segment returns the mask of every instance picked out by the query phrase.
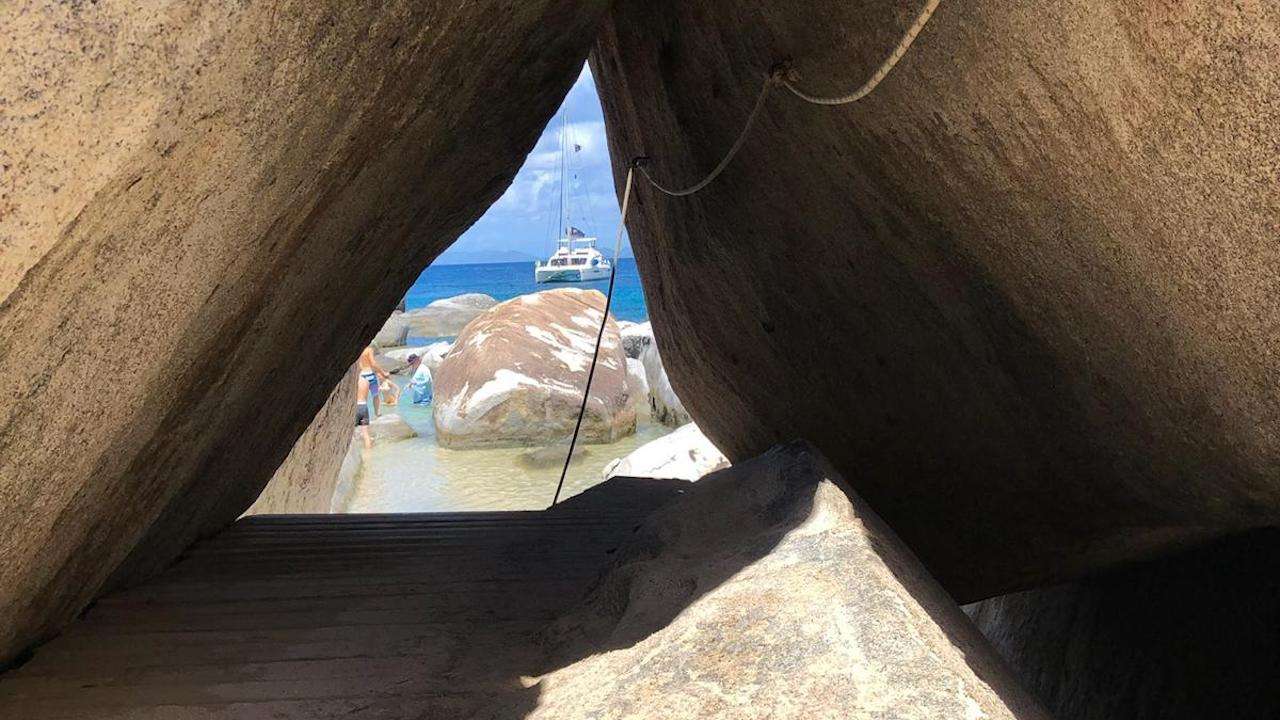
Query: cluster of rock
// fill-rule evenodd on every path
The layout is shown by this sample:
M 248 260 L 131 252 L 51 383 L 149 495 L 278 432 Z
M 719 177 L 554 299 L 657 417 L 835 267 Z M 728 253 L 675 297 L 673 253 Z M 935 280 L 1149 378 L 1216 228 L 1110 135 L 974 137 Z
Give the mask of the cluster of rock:
M 672 427 L 681 427 L 691 422 L 691 417 L 670 384 L 650 322 L 620 324 L 623 347 L 628 359 L 628 371 L 635 379 L 636 386 L 643 386 L 650 416 L 656 421 Z
M 1238 635 L 1184 636 L 1183 654 L 1152 652 L 1192 623 L 1168 622 L 1136 635 L 1109 631 L 1213 598 L 1197 593 L 1142 594 L 1141 563 L 1159 557 L 1187 569 L 1177 550 L 1280 524 L 1280 428 L 1275 155 L 1280 31 L 1266 1 L 1178 4 L 1063 2 L 944 4 L 901 64 L 858 113 L 826 112 L 775 96 L 759 106 L 758 131 L 705 198 L 631 216 L 638 263 L 662 279 L 648 306 L 656 322 L 699 328 L 662 350 L 686 402 L 733 458 L 755 457 L 783 437 L 805 437 L 822 449 L 924 562 L 902 574 L 908 584 L 930 574 L 961 602 L 1032 590 L 979 616 L 1062 719 L 1106 717 L 1103 703 L 1127 694 L 1147 706 L 1130 717 L 1275 717 L 1274 687 L 1201 660 Z M 758 3 L 763 21 L 744 25 L 715 2 L 669 3 L 661 14 L 642 3 L 527 2 L 495 24 L 495 2 L 452 3 L 446 16 L 400 0 L 365 10 L 327 1 L 318 12 L 281 12 L 275 3 L 195 3 L 175 14 L 138 4 L 31 0 L 0 16 L 6 50 L 1 79 L 0 159 L 6 185 L 0 200 L 0 470 L 6 506 L 0 516 L 0 662 L 50 636 L 102 592 L 146 577 L 247 508 L 353 356 L 419 267 L 451 242 L 499 195 L 535 143 L 589 50 L 612 144 L 670 158 L 711 151 L 683 120 L 736 129 L 752 103 L 765 61 L 795 56 L 802 83 L 819 93 L 879 62 L 910 18 L 863 3 L 824 3 L 820 23 L 801 3 Z M 1258 698 L 1244 713 L 1172 699 L 1183 686 L 1053 670 L 1081 644 L 1167 668 L 1182 659 L 1202 697 Z M 1205 606 L 1238 633 L 1277 605 L 1268 571 L 1231 586 L 1267 610 L 1231 613 L 1229 604 Z M 830 618 L 855 640 L 879 632 L 873 619 Z M 1028 632 L 1032 624 L 1069 630 L 1085 614 L 1115 621 L 1076 633 Z M 322 383 L 280 371 L 299 356 L 316 360 Z M 1064 600 L 1046 588 L 1086 576 L 1101 577 Z M 1275 633 L 1252 633 L 1250 651 L 1275 653 Z M 910 696 L 860 713 L 904 714 Z M 905 686 L 929 685 L 937 677 L 906 672 Z M 804 647 L 778 653 L 803 668 Z M 691 580 L 699 592 L 715 589 L 714 577 Z M 402 316 L 386 337 L 407 336 Z
M 403 302 L 386 321 L 375 337 L 374 342 L 383 349 L 405 346 L 410 336 L 423 338 L 456 337 L 471 320 L 499 302 L 488 294 L 468 293 L 434 301 L 425 307 L 405 311 Z
M 541 445 L 571 435 L 577 418 L 603 313 L 604 296 L 597 291 L 558 289 L 521 296 L 492 307 L 467 325 L 434 371 L 434 420 L 440 445 L 457 448 Z M 635 431 L 636 413 L 618 326 L 611 317 L 605 326 L 580 437 L 587 443 L 610 443 Z

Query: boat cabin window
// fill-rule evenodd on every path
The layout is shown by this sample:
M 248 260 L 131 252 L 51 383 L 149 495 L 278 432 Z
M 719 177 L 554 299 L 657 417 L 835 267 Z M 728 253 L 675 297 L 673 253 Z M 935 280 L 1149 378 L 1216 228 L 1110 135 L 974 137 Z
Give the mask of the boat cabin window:
M 572 263 L 574 265 L 581 265 L 585 264 L 586 260 L 585 258 L 573 258 Z

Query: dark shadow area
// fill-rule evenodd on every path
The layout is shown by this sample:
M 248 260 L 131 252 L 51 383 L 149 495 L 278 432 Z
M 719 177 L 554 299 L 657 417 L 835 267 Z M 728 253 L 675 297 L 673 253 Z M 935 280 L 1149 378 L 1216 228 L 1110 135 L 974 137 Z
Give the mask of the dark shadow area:
M 190 550 L 177 564 L 149 583 L 108 596 L 26 664 L 0 678 L 0 715 L 7 717 L 128 718 L 170 717 L 181 708 L 208 717 L 524 718 L 543 709 L 545 676 L 592 656 L 632 647 L 671 625 L 682 613 L 772 553 L 816 512 L 820 479 L 833 478 L 866 528 L 866 545 L 963 657 L 971 670 L 1015 709 L 1024 695 L 975 627 L 892 532 L 805 443 L 793 443 L 696 483 L 616 477 L 547 511 L 378 515 L 283 515 L 250 517 Z M 1273 571 L 1280 531 L 1268 530 L 1226 540 L 1179 556 L 1102 576 L 1086 583 L 998 598 L 976 606 L 975 619 L 1032 689 L 1063 719 L 1274 717 L 1280 590 Z M 865 567 L 850 566 L 834 603 L 857 596 Z M 803 539 L 803 554 L 837 552 L 825 531 Z
M 1280 716 L 1280 576 L 1276 573 L 1280 552 L 1280 529 L 1264 529 L 1234 536 L 1168 558 L 1120 569 L 1086 581 L 998 597 L 965 608 L 1024 682 L 1059 720 L 1202 720 L 1208 718 L 1271 720 Z
M 251 516 L 190 549 L 176 564 L 151 581 L 106 596 L 55 639 L 39 648 L 29 662 L 0 677 L 0 718 L 168 718 L 184 712 L 206 717 L 395 717 L 522 717 L 536 707 L 540 689 L 525 679 L 544 664 L 538 632 L 583 595 L 649 513 L 688 487 L 683 481 L 616 478 L 543 512 Z
M 63 634 L 38 649 L 31 661 L 0 678 L 0 715 L 7 717 L 160 717 L 186 707 L 217 717 L 525 717 L 537 708 L 541 690 L 532 678 L 590 655 L 632 644 L 666 625 L 687 606 L 769 551 L 804 514 L 812 486 L 769 497 L 745 494 L 741 501 L 770 525 L 749 548 L 726 548 L 721 562 L 685 592 L 665 595 L 666 604 L 610 638 L 560 635 L 547 631 L 590 596 L 595 603 L 602 587 L 622 587 L 608 569 L 659 557 L 664 543 L 644 520 L 691 485 L 685 481 L 615 478 L 542 512 L 251 516 L 192 548 L 171 568 L 147 583 L 106 596 Z M 703 481 L 711 489 L 736 479 L 720 473 Z M 611 633 L 608 609 L 594 629 Z

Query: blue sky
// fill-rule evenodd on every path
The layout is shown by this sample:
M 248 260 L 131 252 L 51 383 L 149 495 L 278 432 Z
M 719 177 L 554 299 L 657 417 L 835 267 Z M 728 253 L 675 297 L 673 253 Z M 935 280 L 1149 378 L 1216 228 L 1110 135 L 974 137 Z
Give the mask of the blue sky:
M 437 262 L 448 262 L 451 255 L 513 251 L 544 257 L 551 251 L 558 226 L 556 222 L 558 204 L 561 113 L 565 113 L 570 151 L 570 223 L 599 238 L 601 251 L 611 253 L 619 217 L 617 200 L 613 184 L 601 108 L 589 67 L 585 66 L 558 113 L 553 117 L 507 191 Z M 624 240 L 623 256 L 631 254 Z M 572 152 L 574 144 L 582 149 Z

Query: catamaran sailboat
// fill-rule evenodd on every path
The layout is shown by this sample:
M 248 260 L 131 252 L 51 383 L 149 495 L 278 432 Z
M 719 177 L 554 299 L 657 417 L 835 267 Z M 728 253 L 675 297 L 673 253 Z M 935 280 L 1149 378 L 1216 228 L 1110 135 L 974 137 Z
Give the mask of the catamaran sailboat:
M 588 236 L 576 226 L 571 224 L 573 197 L 571 178 L 577 179 L 577 174 L 570 171 L 575 155 L 583 149 L 580 144 L 571 141 L 567 120 L 567 112 L 562 108 L 560 115 L 559 152 L 559 206 L 557 211 L 559 232 L 554 253 L 544 262 L 535 262 L 535 283 L 584 282 L 609 279 L 612 269 L 611 261 L 596 249 L 597 238 Z
M 535 263 L 535 279 L 536 283 L 559 282 L 578 282 L 608 279 L 611 269 L 611 262 L 595 248 L 597 238 L 588 236 L 576 227 L 571 227 L 566 235 L 557 241 L 557 249 L 545 263 Z

